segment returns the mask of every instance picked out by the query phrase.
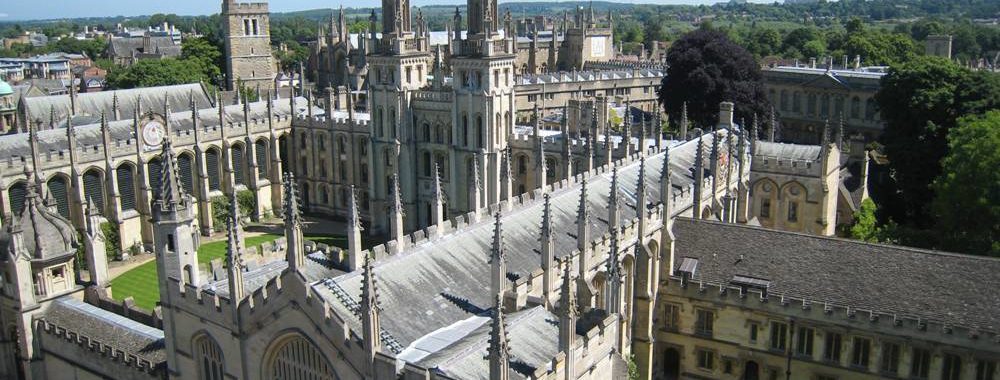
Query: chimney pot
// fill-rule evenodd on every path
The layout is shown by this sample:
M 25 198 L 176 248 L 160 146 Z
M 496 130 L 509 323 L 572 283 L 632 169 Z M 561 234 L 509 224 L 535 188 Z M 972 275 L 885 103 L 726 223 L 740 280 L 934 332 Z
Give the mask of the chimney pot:
M 720 102 L 719 121 L 720 125 L 733 126 L 734 110 L 734 103 L 730 102 Z

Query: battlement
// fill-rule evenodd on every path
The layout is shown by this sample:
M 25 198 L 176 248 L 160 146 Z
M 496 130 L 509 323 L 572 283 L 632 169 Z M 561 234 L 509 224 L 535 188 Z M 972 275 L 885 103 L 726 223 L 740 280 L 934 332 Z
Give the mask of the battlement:
M 36 320 L 36 327 L 41 331 L 51 336 L 89 351 L 102 358 L 150 375 L 158 375 L 166 365 L 165 361 L 156 360 L 141 354 L 124 350 L 113 345 L 52 323 L 44 319 Z
M 751 161 L 751 170 L 756 171 L 762 171 L 782 173 L 797 175 L 818 177 L 822 175 L 822 161 L 814 160 L 781 159 L 773 157 L 755 157 Z
M 240 2 L 237 0 L 226 0 L 223 4 L 223 13 L 227 13 L 232 15 L 239 14 L 269 14 L 269 4 L 266 2 Z

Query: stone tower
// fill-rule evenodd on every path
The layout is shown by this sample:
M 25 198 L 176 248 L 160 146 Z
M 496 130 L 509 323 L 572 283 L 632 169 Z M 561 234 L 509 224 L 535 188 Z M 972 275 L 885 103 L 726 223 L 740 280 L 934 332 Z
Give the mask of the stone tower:
M 235 0 L 223 0 L 221 17 L 224 21 L 227 86 L 229 90 L 235 90 L 240 82 L 248 88 L 274 89 L 275 67 L 271 49 L 269 18 L 269 8 L 267 2 L 251 3 L 242 3 Z
M 451 44 L 457 48 L 451 61 L 454 79 L 453 84 L 455 107 L 453 123 L 458 137 L 452 157 L 450 191 L 455 197 L 454 205 L 480 204 L 489 205 L 498 203 L 500 199 L 500 166 L 502 155 L 508 144 L 508 139 L 512 131 L 516 111 L 514 107 L 514 73 L 515 47 L 513 37 L 501 37 L 499 33 L 500 23 L 498 16 L 496 0 L 468 0 L 468 32 L 464 39 L 457 39 Z M 485 186 L 479 194 L 486 199 L 482 202 L 468 202 L 470 183 L 478 177 Z M 504 23 L 510 24 L 510 13 L 505 16 Z M 469 174 L 474 170 L 480 171 L 474 176 Z M 471 210 L 457 209 L 453 211 L 466 212 Z
M 371 153 L 367 159 L 373 174 L 367 185 L 367 194 L 358 194 L 362 201 L 362 206 L 371 206 L 362 212 L 371 213 L 372 233 L 389 233 L 391 223 L 385 212 L 392 204 L 395 177 L 402 181 L 400 197 L 404 208 L 412 211 L 416 206 L 415 172 L 416 142 L 413 121 L 413 93 L 427 85 L 427 79 L 433 59 L 429 46 L 429 36 L 424 25 L 418 22 L 416 29 L 411 28 L 410 6 L 408 0 L 382 0 L 382 21 L 380 26 L 374 10 L 370 18 L 370 34 L 359 43 L 367 48 L 369 69 L 369 111 L 371 115 Z M 408 229 L 416 227 L 416 220 L 410 219 Z

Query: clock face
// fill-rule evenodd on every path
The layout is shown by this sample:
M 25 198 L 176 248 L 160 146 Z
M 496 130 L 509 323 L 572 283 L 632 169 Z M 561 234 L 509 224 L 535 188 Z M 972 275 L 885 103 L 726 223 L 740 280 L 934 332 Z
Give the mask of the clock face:
M 157 121 L 150 121 L 143 126 L 142 133 L 143 142 L 149 147 L 159 147 L 163 141 L 165 133 L 163 125 Z

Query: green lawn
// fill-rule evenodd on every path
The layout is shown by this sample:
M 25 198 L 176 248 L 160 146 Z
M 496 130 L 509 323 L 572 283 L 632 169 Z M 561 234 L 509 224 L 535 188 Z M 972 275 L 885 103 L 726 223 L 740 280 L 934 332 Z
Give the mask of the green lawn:
M 131 270 L 112 280 L 112 298 L 119 301 L 131 296 L 135 301 L 136 305 L 151 311 L 159 300 L 156 265 L 155 261 L 150 261 Z M 206 265 L 213 259 L 225 257 L 227 241 L 223 240 L 204 244 L 198 249 L 199 263 Z M 342 247 L 346 247 L 346 238 L 342 237 L 318 236 L 306 236 L 306 239 L 325 244 Z M 282 236 L 269 234 L 246 238 L 246 247 L 256 247 L 273 241 Z

